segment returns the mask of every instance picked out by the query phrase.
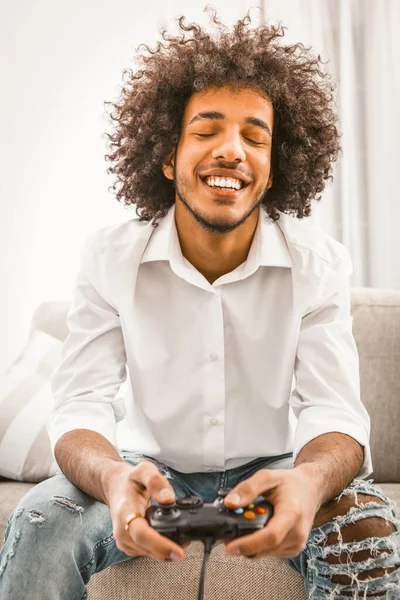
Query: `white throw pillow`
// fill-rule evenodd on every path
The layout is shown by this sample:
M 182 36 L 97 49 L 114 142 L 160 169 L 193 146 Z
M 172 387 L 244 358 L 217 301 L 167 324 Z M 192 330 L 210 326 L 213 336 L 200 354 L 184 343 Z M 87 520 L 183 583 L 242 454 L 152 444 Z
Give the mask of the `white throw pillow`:
M 53 399 L 50 383 L 51 375 L 60 362 L 63 342 L 41 331 L 32 331 L 26 346 L 21 354 L 0 378 L 0 476 L 10 479 L 29 482 L 39 482 L 53 476 L 56 471 L 56 464 L 51 453 L 50 444 L 46 428 L 46 422 L 53 405 Z

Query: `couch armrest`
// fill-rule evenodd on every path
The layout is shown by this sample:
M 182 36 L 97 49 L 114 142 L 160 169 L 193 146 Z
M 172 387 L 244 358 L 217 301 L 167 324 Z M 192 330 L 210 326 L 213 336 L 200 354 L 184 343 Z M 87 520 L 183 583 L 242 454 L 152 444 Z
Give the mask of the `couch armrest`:
M 359 353 L 360 363 L 361 398 L 371 418 L 371 451 L 374 471 L 372 475 L 376 482 L 400 482 L 400 454 L 399 437 L 400 407 L 400 290 L 369 288 L 352 288 L 351 297 L 353 324 L 353 332 Z

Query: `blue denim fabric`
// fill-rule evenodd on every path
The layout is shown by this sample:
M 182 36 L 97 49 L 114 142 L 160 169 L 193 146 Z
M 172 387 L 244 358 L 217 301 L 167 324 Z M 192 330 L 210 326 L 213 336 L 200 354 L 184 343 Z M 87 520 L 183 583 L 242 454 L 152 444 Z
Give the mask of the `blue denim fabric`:
M 134 559 L 118 549 L 113 538 L 111 518 L 107 506 L 91 498 L 71 484 L 63 474 L 58 475 L 35 486 L 19 503 L 10 517 L 5 534 L 5 543 L 0 555 L 0 597 L 9 600 L 83 600 L 87 598 L 86 585 L 92 575 L 115 563 Z M 400 569 L 370 582 L 357 582 L 360 592 L 355 592 L 355 585 L 346 587 L 332 583 L 330 577 L 335 573 L 356 574 L 369 568 L 399 565 L 399 525 L 394 506 L 379 489 L 370 482 L 355 480 L 342 494 L 368 493 L 385 501 L 385 506 L 375 503 L 352 509 L 348 514 L 311 531 L 306 547 L 296 558 L 287 559 L 288 564 L 303 575 L 308 598 L 315 600 L 340 600 L 350 598 L 340 593 L 350 589 L 352 598 L 363 598 L 368 584 L 368 594 L 383 591 L 387 594 L 367 597 L 391 600 L 400 599 Z M 292 468 L 292 454 L 272 458 L 261 457 L 240 467 L 221 472 L 181 473 L 146 456 L 121 451 L 123 461 L 135 465 L 143 459 L 153 460 L 161 472 L 170 482 L 177 496 L 192 494 L 201 496 L 205 502 L 214 502 L 220 487 L 234 487 L 261 468 L 278 469 Z M 362 542 L 332 546 L 326 545 L 326 537 L 332 531 L 340 532 L 340 527 L 368 516 L 380 516 L 395 524 L 396 532 L 386 538 L 370 538 Z M 324 558 L 331 553 L 352 552 L 367 548 L 392 550 L 359 563 L 349 562 L 344 565 L 329 564 Z

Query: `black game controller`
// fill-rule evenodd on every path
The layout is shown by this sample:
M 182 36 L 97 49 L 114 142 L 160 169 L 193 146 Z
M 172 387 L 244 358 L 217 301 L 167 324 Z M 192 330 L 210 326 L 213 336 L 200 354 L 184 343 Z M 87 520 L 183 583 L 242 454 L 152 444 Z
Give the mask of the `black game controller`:
M 265 527 L 273 513 L 272 505 L 259 496 L 254 502 L 243 508 L 229 509 L 224 504 L 224 499 L 232 489 L 228 488 L 221 488 L 214 503 L 205 503 L 200 497 L 191 495 L 177 498 L 175 502 L 168 504 L 161 504 L 155 503 L 146 510 L 146 518 L 150 525 L 160 533 L 180 545 L 186 542 L 199 540 L 203 542 L 205 549 L 198 593 L 198 600 L 204 600 L 204 580 L 206 563 L 211 551 L 213 543 L 218 540 L 231 540 L 252 533 Z
M 263 528 L 274 514 L 272 505 L 259 496 L 254 502 L 243 508 L 229 509 L 224 504 L 224 499 L 232 489 L 222 487 L 218 492 L 218 496 L 214 503 L 205 503 L 199 496 L 186 496 L 178 498 L 172 504 L 155 504 L 146 509 L 146 518 L 150 525 L 160 533 L 180 545 L 186 542 L 198 540 L 203 541 L 211 539 L 213 542 L 219 540 L 231 540 L 254 532 Z

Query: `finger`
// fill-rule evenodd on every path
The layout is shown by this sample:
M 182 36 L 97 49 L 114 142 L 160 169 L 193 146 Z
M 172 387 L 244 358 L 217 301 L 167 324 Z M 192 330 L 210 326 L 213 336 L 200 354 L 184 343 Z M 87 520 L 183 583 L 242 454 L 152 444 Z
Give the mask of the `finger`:
M 279 556 L 279 551 L 286 552 L 295 550 L 295 555 L 299 554 L 304 548 L 311 530 L 312 525 L 307 519 L 301 506 L 293 502 L 280 501 L 275 504 L 273 516 L 264 529 L 265 533 L 266 552 Z
M 165 561 L 172 560 L 171 556 L 169 555 L 165 557 L 155 553 L 152 551 L 145 550 L 144 548 L 140 548 L 132 544 L 132 541 L 130 537 L 129 539 L 131 543 L 126 544 L 124 543 L 119 543 L 117 547 L 129 556 L 135 557 L 142 556 L 148 556 L 156 560 L 161 561 Z
M 160 560 L 164 560 L 170 557 L 182 561 L 185 555 L 183 549 L 173 541 L 159 533 L 149 525 L 148 521 L 143 516 L 132 520 L 128 525 L 128 529 L 117 527 L 113 530 L 114 539 L 118 548 L 129 555 L 134 556 L 147 555 Z M 139 522 L 142 526 L 138 527 Z
M 141 492 L 147 490 L 151 497 L 152 497 L 160 503 L 172 503 L 175 499 L 175 493 L 173 488 L 167 479 L 167 478 L 162 475 L 156 465 L 150 461 L 143 461 L 136 466 L 132 471 L 131 478 L 142 488 Z
M 155 464 L 150 461 L 143 461 L 134 468 L 130 476 L 138 488 L 139 493 L 129 512 L 139 512 L 145 517 L 145 511 L 147 507 L 149 496 L 153 498 L 160 503 L 165 504 L 172 503 L 175 499 L 175 493 L 173 488 L 166 478 L 162 475 Z M 179 545 L 160 534 L 148 524 L 147 519 L 137 518 L 132 521 L 128 530 L 129 535 L 133 542 L 135 548 L 138 548 L 143 554 L 150 555 L 163 561 L 173 553 L 177 558 L 182 560 L 184 557 L 183 549 Z
M 309 533 L 307 529 L 300 526 L 296 521 L 291 529 L 290 529 L 285 537 L 276 541 L 275 545 L 272 543 L 261 551 L 258 555 L 259 557 L 266 556 L 274 556 L 288 558 L 298 556 L 304 549 L 306 545 Z
M 143 556 L 146 554 L 145 553 L 135 546 L 132 543 L 130 536 L 128 538 L 129 542 L 122 541 L 118 541 L 116 545 L 117 545 L 118 549 L 122 551 L 129 556 Z
M 263 468 L 258 470 L 255 474 L 241 482 L 231 490 L 224 500 L 225 505 L 229 508 L 244 506 L 250 503 L 260 495 L 276 487 L 281 481 L 281 477 L 282 470 L 271 470 Z
M 300 544 L 295 526 L 287 534 L 276 547 L 271 547 L 265 548 L 261 551 L 255 552 L 252 554 L 243 554 L 247 558 L 254 558 L 258 559 L 263 557 L 272 556 L 284 558 L 292 558 L 298 556 L 304 549 L 306 542 Z
M 287 536 L 292 530 L 295 525 L 295 519 L 292 512 L 287 510 L 280 505 L 275 506 L 274 515 L 263 529 L 235 540 L 226 546 L 227 553 L 233 555 L 247 555 L 258 554 L 262 552 L 276 552 Z
M 159 560 L 165 560 L 172 557 L 177 560 L 184 560 L 184 554 L 183 549 L 177 544 L 168 538 L 162 535 L 149 525 L 145 518 L 136 518 L 129 524 L 128 533 L 133 543 L 133 547 L 139 550 L 141 554 L 149 555 Z

